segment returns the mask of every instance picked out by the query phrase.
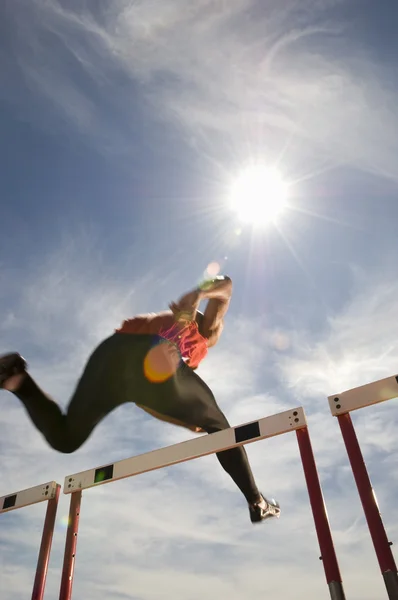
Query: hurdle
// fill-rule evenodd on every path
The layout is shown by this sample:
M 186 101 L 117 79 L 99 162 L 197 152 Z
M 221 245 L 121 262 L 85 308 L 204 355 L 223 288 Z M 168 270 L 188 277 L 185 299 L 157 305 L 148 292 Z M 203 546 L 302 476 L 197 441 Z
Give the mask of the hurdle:
M 350 413 L 359 409 L 393 399 L 398 397 L 398 375 L 389 377 L 337 394 L 328 397 L 331 414 L 337 417 L 348 456 L 364 512 L 371 537 L 388 595 L 390 600 L 398 600 L 398 579 L 397 568 L 391 548 L 392 542 L 390 542 L 383 524 L 377 501 L 365 463 Z
M 4 513 L 8 512 L 42 502 L 47 502 L 47 508 L 44 523 L 35 576 L 31 600 L 43 600 L 47 575 L 55 522 L 61 486 L 55 482 L 51 481 L 43 484 L 4 496 L 0 497 L 0 513 Z
M 63 493 L 71 495 L 59 600 L 71 600 L 74 574 L 82 495 L 83 490 L 202 457 L 247 444 L 295 431 L 315 525 L 326 579 L 332 600 L 345 600 L 345 596 L 320 482 L 315 462 L 305 414 L 303 407 L 299 407 L 218 432 L 193 439 L 78 473 L 65 476 Z

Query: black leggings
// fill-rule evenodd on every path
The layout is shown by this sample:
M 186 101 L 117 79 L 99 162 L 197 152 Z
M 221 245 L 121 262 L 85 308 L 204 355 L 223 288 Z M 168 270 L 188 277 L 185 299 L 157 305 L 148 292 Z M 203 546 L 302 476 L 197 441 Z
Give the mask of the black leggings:
M 15 394 L 23 403 L 34 424 L 43 435 L 51 447 L 63 453 L 73 453 L 86 441 L 97 424 L 117 407 L 129 401 L 189 426 L 195 426 L 210 434 L 231 427 L 218 405 L 210 389 L 200 377 L 182 361 L 179 362 L 175 373 L 162 383 L 151 383 L 144 373 L 143 362 L 149 351 L 165 341 L 156 336 L 115 333 L 96 348 L 89 359 L 68 406 L 67 413 L 63 414 L 59 406 L 40 389 L 28 374 Z M 218 460 L 240 489 L 249 503 L 257 501 L 260 495 L 255 483 L 244 447 L 236 447 L 217 454 Z

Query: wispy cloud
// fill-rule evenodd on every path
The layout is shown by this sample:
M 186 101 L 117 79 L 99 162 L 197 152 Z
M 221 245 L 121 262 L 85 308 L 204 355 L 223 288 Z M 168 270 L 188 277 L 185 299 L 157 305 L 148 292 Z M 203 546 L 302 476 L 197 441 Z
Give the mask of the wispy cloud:
M 340 2 L 309 0 L 298 7 L 294 2 L 268 3 L 260 8 L 252 0 L 236 0 L 226 3 L 216 3 L 203 0 L 188 4 L 175 0 L 165 4 L 158 0 L 139 2 L 116 2 L 106 9 L 95 6 L 95 11 L 59 2 L 36 0 L 33 11 L 36 27 L 25 31 L 24 42 L 25 53 L 20 62 L 30 84 L 50 99 L 79 130 L 108 139 L 114 134 L 122 145 L 122 131 L 110 115 L 120 110 L 133 126 L 132 101 L 137 111 L 137 96 L 150 102 L 154 114 L 182 128 L 189 142 L 195 145 L 223 170 L 258 152 L 273 158 L 283 154 L 282 163 L 297 177 L 309 175 L 326 160 L 335 165 L 346 164 L 396 179 L 397 167 L 395 89 L 386 83 L 389 79 L 388 69 L 360 44 L 354 25 L 343 21 L 339 11 Z M 65 69 L 68 53 L 95 88 L 90 91 Z M 63 51 L 49 57 L 46 43 L 49 33 Z M 107 119 L 101 119 L 103 101 L 107 107 Z
M 398 291 L 395 269 L 386 270 L 382 267 L 374 271 L 355 269 L 351 293 L 341 312 L 328 318 L 324 329 L 313 339 L 304 330 L 293 333 L 294 357 L 290 356 L 281 361 L 281 367 L 286 378 L 301 397 L 308 396 L 312 398 L 332 394 L 361 385 L 365 382 L 388 376 L 395 373 L 398 356 L 398 329 L 396 300 Z

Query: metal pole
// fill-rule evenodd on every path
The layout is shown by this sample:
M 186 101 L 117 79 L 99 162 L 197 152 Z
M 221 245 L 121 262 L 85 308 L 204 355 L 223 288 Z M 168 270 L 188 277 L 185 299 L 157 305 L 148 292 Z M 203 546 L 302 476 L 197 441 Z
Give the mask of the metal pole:
M 345 600 L 345 594 L 343 588 L 339 567 L 335 551 L 322 491 L 317 470 L 308 429 L 306 426 L 305 428 L 296 430 L 296 434 L 311 505 L 316 530 L 321 552 L 321 559 L 323 563 L 326 578 L 329 588 L 330 595 L 332 600 Z
M 48 501 L 42 536 L 38 559 L 31 600 L 43 600 L 49 561 L 52 543 L 55 522 L 60 494 L 60 485 L 57 485 L 55 496 Z
M 390 546 L 392 545 L 389 541 L 385 530 L 372 486 L 363 457 L 353 424 L 349 413 L 337 416 L 355 480 L 379 564 L 390 600 L 398 600 L 398 580 L 397 567 Z
M 71 494 L 69 517 L 66 539 L 62 576 L 61 583 L 59 600 L 71 600 L 75 561 L 77 541 L 79 522 L 80 511 L 82 492 L 78 491 Z

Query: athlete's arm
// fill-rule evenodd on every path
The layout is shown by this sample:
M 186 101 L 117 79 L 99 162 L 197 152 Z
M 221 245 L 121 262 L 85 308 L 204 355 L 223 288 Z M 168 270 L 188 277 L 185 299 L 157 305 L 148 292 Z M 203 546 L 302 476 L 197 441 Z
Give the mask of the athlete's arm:
M 185 294 L 176 302 L 172 302 L 169 306 L 176 320 L 181 322 L 185 322 L 194 321 L 202 298 L 200 289 L 195 289 Z
M 170 303 L 170 308 L 174 315 L 175 320 L 181 322 L 187 322 L 195 320 L 195 319 L 201 300 L 208 300 L 208 301 L 203 317 L 203 321 L 200 327 L 200 332 L 208 341 L 208 347 L 214 346 L 218 341 L 222 332 L 223 328 L 224 317 L 229 307 L 232 291 L 232 280 L 227 276 L 219 276 L 211 280 L 204 282 L 200 287 L 183 295 L 178 301 Z
M 207 338 L 209 347 L 214 346 L 218 341 L 222 332 L 224 324 L 224 318 L 229 306 L 232 294 L 232 281 L 229 277 L 219 276 L 204 285 L 201 291 L 201 300 L 208 300 L 206 308 L 204 312 L 203 323 L 200 329 L 202 335 Z

